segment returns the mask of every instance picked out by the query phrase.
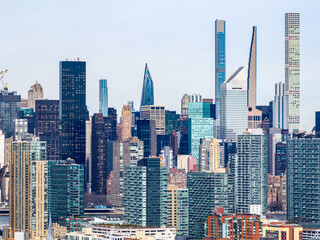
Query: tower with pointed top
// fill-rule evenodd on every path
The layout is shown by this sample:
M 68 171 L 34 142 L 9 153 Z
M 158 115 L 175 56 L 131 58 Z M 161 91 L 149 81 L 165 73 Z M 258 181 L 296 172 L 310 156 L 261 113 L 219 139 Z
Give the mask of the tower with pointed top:
M 140 108 L 141 106 L 150 105 L 154 105 L 154 97 L 153 82 L 149 69 L 146 62 L 145 69 L 144 78 L 142 92 L 141 101 L 141 103 Z
M 249 58 L 248 73 L 248 84 L 247 82 L 248 94 L 247 99 L 248 103 L 248 107 L 255 108 L 256 106 L 256 72 L 257 65 L 256 67 L 257 55 L 257 48 L 256 50 L 257 44 L 257 39 L 256 41 L 257 35 L 257 27 L 253 26 L 252 38 L 251 43 Z

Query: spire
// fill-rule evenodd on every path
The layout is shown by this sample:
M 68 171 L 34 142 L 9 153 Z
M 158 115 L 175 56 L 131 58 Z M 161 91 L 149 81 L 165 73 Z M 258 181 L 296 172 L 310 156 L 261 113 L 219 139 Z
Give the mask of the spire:
M 54 234 L 52 226 L 51 213 L 49 215 L 49 222 L 47 235 L 46 240 L 54 240 Z
M 141 104 L 140 107 L 146 105 L 154 105 L 154 96 L 153 85 L 153 81 L 150 74 L 147 64 L 146 62 L 145 69 L 144 78 L 142 92 L 141 100 Z
M 251 43 L 249 58 L 248 78 L 248 85 L 247 83 L 248 91 L 248 98 L 247 103 L 248 107 L 255 108 L 256 108 L 256 76 L 257 70 L 256 72 L 257 65 L 256 67 L 257 55 L 257 27 L 253 26 L 252 38 Z

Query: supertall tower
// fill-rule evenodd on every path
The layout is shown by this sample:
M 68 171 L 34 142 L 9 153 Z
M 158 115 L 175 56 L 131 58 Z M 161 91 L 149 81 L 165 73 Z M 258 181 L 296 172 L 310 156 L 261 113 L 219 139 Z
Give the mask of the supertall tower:
M 141 106 L 150 105 L 154 105 L 154 94 L 153 85 L 153 81 L 150 74 L 149 69 L 146 62 L 145 69 L 144 78 L 142 92 L 141 101 L 141 103 L 140 108 Z
M 252 38 L 251 42 L 249 58 L 248 75 L 248 86 L 247 84 L 248 92 L 248 97 L 247 99 L 248 103 L 248 107 L 255 108 L 256 106 L 256 76 L 257 70 L 256 72 L 257 66 L 256 67 L 257 55 L 257 39 L 256 41 L 257 35 L 257 27 L 253 26 Z
M 103 115 L 104 116 L 108 116 L 108 91 L 107 80 L 105 79 L 100 79 L 99 82 L 99 113 L 102 113 Z
M 220 100 L 221 96 L 220 95 L 220 89 L 221 85 L 225 82 L 226 61 L 225 36 L 225 21 L 223 20 L 216 20 L 215 23 L 215 92 L 216 114 L 216 118 L 220 120 L 220 111 L 221 107 Z
M 290 133 L 294 132 L 298 132 L 300 128 L 300 13 L 286 13 L 285 16 L 285 93 L 288 98 L 288 128 Z

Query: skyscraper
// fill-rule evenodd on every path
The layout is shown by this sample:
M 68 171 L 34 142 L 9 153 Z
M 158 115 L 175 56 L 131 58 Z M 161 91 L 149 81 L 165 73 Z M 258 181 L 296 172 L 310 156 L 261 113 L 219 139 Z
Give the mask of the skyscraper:
M 28 92 L 28 108 L 36 109 L 35 108 L 35 101 L 38 100 L 42 100 L 43 98 L 43 89 L 41 85 L 37 82 L 35 82 L 35 84 L 31 86 L 29 91 Z
M 248 81 L 247 85 L 248 91 L 248 107 L 255 108 L 256 108 L 256 87 L 257 63 L 257 27 L 253 26 L 252 38 L 251 43 L 249 58 L 248 73 Z
M 291 222 L 302 224 L 320 224 L 320 203 L 319 199 L 320 193 L 320 138 L 310 138 L 310 136 L 306 138 L 297 138 L 289 139 L 287 143 L 287 220 Z
M 146 62 L 145 68 L 143 85 L 142 92 L 140 108 L 141 106 L 150 105 L 154 105 L 154 96 L 153 81 L 150 74 L 149 69 Z
M 59 125 L 59 100 L 35 100 L 35 123 L 36 135 L 39 137 L 41 141 L 46 141 L 47 151 L 47 160 L 58 160 L 60 156 L 60 150 L 59 152 L 60 147 Z
M 86 104 L 86 62 L 82 61 L 60 61 L 60 105 L 59 112 L 60 110 L 61 133 L 62 133 L 61 140 L 61 159 L 66 159 L 71 158 L 75 160 L 77 164 L 85 164 L 85 160 L 86 122 L 87 113 Z
M 138 166 L 132 167 L 126 167 L 125 182 L 125 199 L 124 201 L 126 221 L 130 224 L 135 224 L 143 226 L 163 226 L 167 224 L 167 168 L 160 166 L 160 158 L 156 157 L 152 157 L 150 158 L 144 158 L 138 162 Z
M 224 82 L 221 88 L 221 139 L 236 140 L 236 135 L 241 134 L 246 130 L 247 126 L 247 110 L 248 112 L 247 103 L 247 89 L 248 71 L 248 67 L 240 67 L 229 79 Z
M 236 212 L 244 212 L 261 215 L 262 213 L 266 213 L 267 209 L 267 196 L 268 188 L 267 184 L 268 168 L 268 147 L 267 136 L 263 135 L 262 129 L 251 129 L 251 131 L 237 136 L 237 154 L 235 162 L 235 194 Z
M 215 23 L 215 92 L 216 114 L 216 119 L 220 119 L 221 99 L 221 86 L 225 81 L 226 75 L 225 77 L 226 67 L 226 42 L 225 21 L 223 20 L 216 20 Z
M 275 84 L 275 94 L 273 102 L 273 127 L 278 128 L 284 129 L 288 129 L 288 123 L 287 119 L 288 119 L 287 113 L 288 113 L 287 107 L 288 107 L 287 101 L 288 99 L 286 95 L 285 94 L 285 84 L 280 82 Z
M 155 127 L 155 120 L 138 120 L 137 123 L 137 136 L 140 140 L 144 142 L 144 157 L 156 156 L 157 146 L 157 137 Z
M 122 109 L 121 124 L 121 134 L 122 140 L 125 140 L 131 137 L 131 120 L 132 122 L 131 114 L 131 110 L 129 106 L 130 105 L 124 105 Z
M 189 96 L 188 94 L 184 94 L 181 100 L 181 115 L 189 116 L 188 115 L 188 108 L 189 100 Z
M 286 13 L 285 16 L 285 93 L 288 97 L 288 109 L 287 107 L 288 115 L 288 128 L 290 133 L 295 132 L 299 132 L 300 128 L 300 13 Z
M 320 111 L 317 111 L 315 114 L 315 130 L 317 138 L 320 138 Z
M 102 113 L 103 115 L 104 116 L 108 116 L 108 91 L 107 80 L 105 79 L 100 79 L 99 82 L 99 113 Z
M 145 106 L 141 106 L 140 115 L 140 119 L 143 120 L 153 120 L 155 121 L 156 133 L 158 135 L 164 135 L 165 133 L 165 107 L 163 106 L 147 105 Z

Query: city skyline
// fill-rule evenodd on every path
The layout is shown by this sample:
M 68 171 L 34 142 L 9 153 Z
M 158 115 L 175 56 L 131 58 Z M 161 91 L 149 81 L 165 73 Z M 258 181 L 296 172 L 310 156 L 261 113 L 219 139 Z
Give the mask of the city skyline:
M 234 2 L 234 9 L 227 8 L 228 4 L 222 3 L 218 6 L 208 1 L 198 3 L 192 1 L 172 3 L 179 8 L 176 15 L 169 9 L 165 8 L 165 3 L 160 4 L 152 3 L 132 5 L 127 0 L 116 3 L 107 2 L 101 5 L 101 9 L 111 11 L 112 19 L 102 16 L 96 17 L 93 11 L 101 12 L 96 6 L 81 3 L 75 7 L 81 12 L 76 14 L 70 13 L 68 19 L 62 15 L 66 10 L 59 13 L 60 20 L 52 21 L 53 15 L 49 12 L 59 7 L 59 1 L 44 6 L 40 4 L 42 12 L 33 12 L 37 9 L 35 1 L 29 4 L 25 13 L 18 11 L 13 12 L 16 3 L 5 3 L 6 33 L 0 43 L 3 47 L 3 58 L 0 62 L 2 68 L 9 69 L 6 79 L 10 91 L 15 90 L 25 98 L 30 85 L 37 81 L 43 86 L 45 98 L 58 99 L 59 62 L 67 57 L 71 60 L 78 57 L 87 62 L 87 97 L 90 114 L 98 111 L 98 91 L 99 79 L 107 77 L 109 86 L 109 105 L 120 111 L 123 104 L 130 100 L 134 100 L 136 110 L 139 106 L 143 77 L 143 67 L 146 62 L 151 68 L 155 95 L 155 105 L 165 105 L 167 109 L 180 111 L 180 100 L 184 93 L 192 94 L 197 92 L 207 98 L 214 98 L 214 19 L 226 20 L 226 60 L 226 79 L 239 66 L 246 65 L 250 44 L 252 26 L 258 25 L 257 105 L 267 105 L 274 97 L 274 83 L 285 80 L 284 72 L 284 13 L 297 11 L 301 13 L 301 129 L 311 130 L 314 125 L 313 112 L 319 109 L 315 103 L 317 76 L 313 70 L 318 64 L 317 53 L 320 49 L 313 34 L 320 34 L 312 26 L 319 18 L 315 12 L 316 1 L 308 4 L 296 1 L 288 6 L 289 1 L 281 2 L 275 10 L 264 11 L 272 6 L 263 7 L 255 2 L 252 6 L 257 11 L 251 11 L 249 1 L 241 4 Z M 124 11 L 120 9 L 124 4 L 133 9 Z M 27 31 L 28 35 L 21 41 L 20 35 Z M 163 16 L 156 11 L 169 11 Z M 31 25 L 40 19 L 43 21 L 37 25 Z M 244 13 L 235 14 L 239 7 Z M 83 35 L 81 26 L 88 33 Z M 136 15 L 140 15 L 136 20 L 131 18 Z M 145 22 L 152 21 L 151 27 Z M 41 63 L 40 69 L 34 66 Z M 194 16 L 187 15 L 194 11 Z M 24 18 L 30 21 L 21 22 Z M 250 18 L 246 15 L 250 10 Z M 44 27 L 45 22 L 51 23 Z M 75 29 L 69 28 L 75 24 Z M 65 7 L 72 6 L 67 3 Z M 150 12 L 144 12 L 148 8 Z M 140 12 L 145 13 L 142 17 Z M 119 23 L 119 28 L 115 28 Z

